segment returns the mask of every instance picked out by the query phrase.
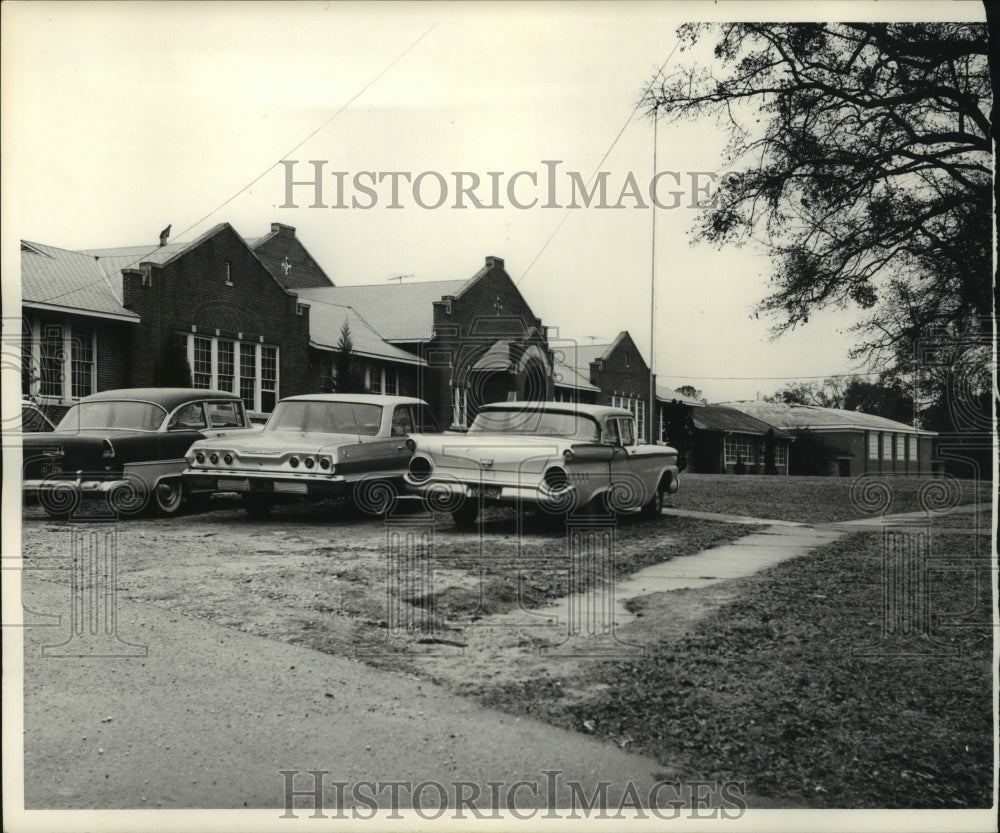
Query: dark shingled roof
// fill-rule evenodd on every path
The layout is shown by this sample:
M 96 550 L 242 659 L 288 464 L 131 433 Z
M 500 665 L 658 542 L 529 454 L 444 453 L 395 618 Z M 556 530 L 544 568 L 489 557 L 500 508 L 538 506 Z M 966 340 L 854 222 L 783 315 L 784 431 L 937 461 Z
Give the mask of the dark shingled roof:
M 749 434 L 763 436 L 773 427 L 776 436 L 787 437 L 791 435 L 771 425 L 733 408 L 716 405 L 706 405 L 695 410 L 693 415 L 695 426 L 699 430 Z

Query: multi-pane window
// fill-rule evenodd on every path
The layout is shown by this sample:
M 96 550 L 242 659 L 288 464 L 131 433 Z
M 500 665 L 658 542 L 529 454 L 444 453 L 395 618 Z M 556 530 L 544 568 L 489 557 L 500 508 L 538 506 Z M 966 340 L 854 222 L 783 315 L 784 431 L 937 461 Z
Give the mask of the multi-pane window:
M 93 326 L 83 321 L 71 319 L 57 322 L 38 318 L 22 319 L 22 387 L 24 393 L 67 402 L 91 395 L 96 390 L 96 334 Z
M 788 446 L 784 443 L 775 443 L 775 466 L 787 466 L 787 456 Z
M 636 433 L 639 438 L 645 438 L 646 434 L 646 404 L 644 399 L 635 399 L 633 411 L 636 418 Z
M 219 339 L 217 349 L 218 364 L 217 385 L 218 389 L 234 393 L 235 345 L 233 341 Z
M 733 463 L 754 464 L 756 457 L 756 442 L 754 438 L 740 435 L 725 437 L 724 446 L 726 463 Z
M 65 354 L 63 340 L 63 327 L 54 325 L 43 325 L 40 341 L 40 395 L 48 397 L 62 397 L 64 376 L 63 369 Z
M 279 379 L 278 370 L 278 350 L 277 346 L 191 334 L 188 339 L 188 356 L 192 369 L 194 386 L 200 388 L 212 388 L 238 393 L 246 410 L 268 413 L 273 410 L 278 398 Z
M 898 461 L 905 461 L 905 437 L 901 434 L 895 434 L 895 459 Z
M 918 441 L 917 436 L 913 435 L 909 437 L 909 459 L 914 462 L 918 460 Z
M 398 392 L 398 369 L 393 367 L 383 367 L 383 393 L 389 395 L 396 395 Z
M 867 438 L 868 442 L 868 457 L 872 460 L 877 460 L 879 456 L 878 435 L 876 432 L 868 432 Z
M 80 398 L 93 394 L 95 361 L 94 352 L 94 332 L 90 326 L 78 324 L 73 327 L 71 342 L 71 362 L 72 370 L 71 389 L 73 398 Z
M 192 364 L 193 384 L 195 388 L 208 389 L 212 387 L 212 339 L 203 337 L 193 337 L 193 360 Z
M 241 341 L 239 346 L 240 368 L 240 396 L 247 410 L 256 410 L 256 344 Z
M 268 414 L 273 410 L 277 400 L 278 371 L 277 362 L 277 347 L 261 344 L 261 410 Z
M 467 389 L 456 386 L 453 389 L 453 423 L 460 427 L 467 427 Z
M 892 460 L 892 434 L 883 431 L 882 436 L 882 460 Z

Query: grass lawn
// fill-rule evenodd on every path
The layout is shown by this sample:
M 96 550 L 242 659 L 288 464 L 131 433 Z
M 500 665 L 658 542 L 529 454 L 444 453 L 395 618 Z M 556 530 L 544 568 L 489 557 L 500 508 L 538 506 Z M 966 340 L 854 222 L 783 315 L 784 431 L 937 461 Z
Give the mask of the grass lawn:
M 486 700 L 533 713 L 552 722 L 581 730 L 585 723 L 608 739 L 630 738 L 630 749 L 650 754 L 682 777 L 744 780 L 749 793 L 800 806 L 855 808 L 989 808 L 993 776 L 993 687 L 989 556 L 978 557 L 982 581 L 977 589 L 972 572 L 932 573 L 930 599 L 936 647 L 918 639 L 927 655 L 907 658 L 898 653 L 914 643 L 881 642 L 881 537 L 863 532 L 738 582 L 741 600 L 725 605 L 684 636 L 653 645 L 647 659 L 633 663 L 609 663 L 589 670 L 608 687 L 583 702 L 560 703 L 560 687 L 534 686 L 487 695 Z M 968 555 L 974 542 L 969 536 L 942 533 L 932 538 L 932 555 Z M 948 612 L 974 627 L 941 627 Z M 979 536 L 979 553 L 989 553 L 987 536 Z M 968 613 L 978 596 L 979 608 Z
M 502 613 L 518 607 L 535 608 L 572 593 L 584 592 L 602 580 L 598 562 L 577 556 L 580 567 L 576 572 L 573 586 L 569 585 L 565 530 L 539 527 L 535 518 L 529 535 L 520 541 L 512 534 L 490 537 L 482 553 L 471 536 L 441 534 L 436 539 L 429 559 L 437 572 L 433 592 L 419 597 L 403 597 L 409 603 L 431 608 L 436 616 L 451 619 Z M 614 570 L 615 578 L 625 577 L 645 567 L 728 543 L 758 529 L 752 526 L 688 518 L 663 518 L 651 521 L 630 517 L 621 520 L 616 528 Z M 509 514 L 499 510 L 488 516 L 486 528 L 488 532 L 501 524 L 492 517 L 508 519 L 503 529 L 510 529 Z
M 864 479 L 823 477 L 742 475 L 681 474 L 679 493 L 668 497 L 668 505 L 676 508 L 809 523 L 826 523 L 872 517 L 882 513 L 865 506 L 858 493 L 862 484 L 879 478 Z M 992 483 L 912 477 L 881 478 L 891 489 L 892 501 L 887 510 L 887 514 L 917 511 L 921 509 L 919 498 L 921 489 L 933 484 L 945 488 L 955 487 L 954 502 L 958 504 L 978 503 L 989 507 L 993 497 Z M 946 505 L 952 505 L 952 495 L 949 491 Z M 856 495 L 852 500 L 852 485 Z

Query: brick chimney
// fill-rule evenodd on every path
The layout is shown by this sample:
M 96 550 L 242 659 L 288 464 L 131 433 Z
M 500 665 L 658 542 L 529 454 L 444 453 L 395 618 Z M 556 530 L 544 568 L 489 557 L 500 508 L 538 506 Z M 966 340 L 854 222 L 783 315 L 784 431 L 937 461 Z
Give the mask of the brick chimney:
M 504 267 L 504 259 L 496 256 L 491 255 L 485 257 L 485 264 L 487 268 L 493 268 L 494 266 L 503 269 Z

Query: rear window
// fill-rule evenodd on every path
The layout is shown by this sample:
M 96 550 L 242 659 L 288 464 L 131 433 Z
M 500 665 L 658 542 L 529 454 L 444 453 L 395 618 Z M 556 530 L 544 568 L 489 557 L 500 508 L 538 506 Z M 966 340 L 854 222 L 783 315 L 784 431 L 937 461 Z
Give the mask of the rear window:
M 108 428 L 147 431 L 156 431 L 163 422 L 166 415 L 165 409 L 152 403 L 137 401 L 103 400 L 79 403 L 70 408 L 55 429 L 60 432 L 99 428 Z
M 377 436 L 381 426 L 382 406 L 363 403 L 314 401 L 310 400 L 286 400 L 278 404 L 265 427 L 264 431 L 297 431 L 307 433 L 332 433 L 371 436 Z
M 211 427 L 220 429 L 225 428 L 240 428 L 245 427 L 245 419 L 239 402 L 232 401 L 228 402 L 207 402 L 206 404 Z

